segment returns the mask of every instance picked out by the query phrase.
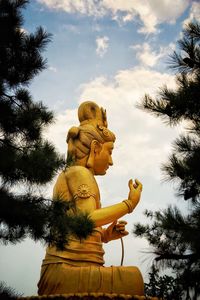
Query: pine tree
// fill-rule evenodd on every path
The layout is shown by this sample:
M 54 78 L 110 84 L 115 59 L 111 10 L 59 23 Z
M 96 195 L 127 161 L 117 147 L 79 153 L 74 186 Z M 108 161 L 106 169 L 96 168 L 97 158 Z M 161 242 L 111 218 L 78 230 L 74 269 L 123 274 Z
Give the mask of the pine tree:
M 41 54 L 51 39 L 51 35 L 44 31 L 40 26 L 35 33 L 27 33 L 23 28 L 23 20 L 22 11 L 29 1 L 23 0 L 0 0 L 0 241 L 3 243 L 17 243 L 27 237 L 49 243 L 55 243 L 58 247 L 62 248 L 67 241 L 68 236 L 71 232 L 75 233 L 78 237 L 86 237 L 88 233 L 91 233 L 93 225 L 86 215 L 80 215 L 74 218 L 67 213 L 70 208 L 74 207 L 73 203 L 64 203 L 60 201 L 52 201 L 36 194 L 32 191 L 37 187 L 45 184 L 51 180 L 59 169 L 64 168 L 65 164 L 64 159 L 56 151 L 53 145 L 44 139 L 42 135 L 43 129 L 53 122 L 53 113 L 46 108 L 41 102 L 34 102 L 28 89 L 28 87 L 34 77 L 46 68 L 46 61 Z
M 173 276 L 165 275 L 161 276 L 160 277 L 158 268 L 154 265 L 152 265 L 151 270 L 149 274 L 149 282 L 145 284 L 145 294 L 149 296 L 156 297 L 159 299 L 172 300 L 172 299 L 181 300 L 183 299 L 184 292 L 183 291 L 183 287 L 181 283 L 178 278 L 174 278 Z
M 22 295 L 18 293 L 12 288 L 6 286 L 5 283 L 0 282 L 0 299 L 5 300 L 11 300 L 20 299 L 18 298 L 23 296 Z
M 200 280 L 200 25 L 196 20 L 187 25 L 183 32 L 183 37 L 178 43 L 180 50 L 172 54 L 170 67 L 177 71 L 176 79 L 177 83 L 177 87 L 175 90 L 164 87 L 160 89 L 160 95 L 154 100 L 147 94 L 139 105 L 140 108 L 157 116 L 162 118 L 164 122 L 171 126 L 175 126 L 183 121 L 186 123 L 185 133 L 179 136 L 174 142 L 173 147 L 173 151 L 168 161 L 162 168 L 167 180 L 174 181 L 177 185 L 177 196 L 182 197 L 183 201 L 189 201 L 191 207 L 187 214 L 183 214 L 177 206 L 171 206 L 160 212 L 145 211 L 146 216 L 151 219 L 151 223 L 145 226 L 137 223 L 134 228 L 134 233 L 138 236 L 142 236 L 146 238 L 153 247 L 156 255 L 155 260 L 161 263 L 162 266 L 171 268 L 175 276 L 181 283 L 185 293 L 183 299 L 196 299 L 200 294 L 200 288 L 199 284 Z

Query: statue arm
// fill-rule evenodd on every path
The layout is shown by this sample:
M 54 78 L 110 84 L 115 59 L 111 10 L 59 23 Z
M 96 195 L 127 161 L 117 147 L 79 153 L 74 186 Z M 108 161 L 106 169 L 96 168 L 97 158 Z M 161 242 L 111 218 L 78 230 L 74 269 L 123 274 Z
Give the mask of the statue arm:
M 129 192 L 128 199 L 114 205 L 99 209 L 95 210 L 89 214 L 92 219 L 96 224 L 96 226 L 102 226 L 111 223 L 120 218 L 128 213 L 131 213 L 137 205 L 140 199 L 142 188 L 142 184 L 136 179 L 134 183 L 132 180 L 129 180 Z
M 121 202 L 113 205 L 98 209 L 96 209 L 89 214 L 90 218 L 94 221 L 97 227 L 106 225 L 107 224 L 111 223 L 125 215 L 129 212 L 127 205 L 123 202 Z
M 132 180 L 129 181 L 129 187 L 130 191 L 127 199 L 119 203 L 103 208 L 98 208 L 98 188 L 95 180 L 93 176 L 88 169 L 82 167 L 76 166 L 78 167 L 73 167 L 65 174 L 69 190 L 72 196 L 75 200 L 78 208 L 83 212 L 87 212 L 92 220 L 94 221 L 97 227 L 105 225 L 111 223 L 120 218 L 128 213 L 131 213 L 136 206 L 139 201 L 142 188 L 142 186 L 140 182 L 136 180 L 133 184 Z

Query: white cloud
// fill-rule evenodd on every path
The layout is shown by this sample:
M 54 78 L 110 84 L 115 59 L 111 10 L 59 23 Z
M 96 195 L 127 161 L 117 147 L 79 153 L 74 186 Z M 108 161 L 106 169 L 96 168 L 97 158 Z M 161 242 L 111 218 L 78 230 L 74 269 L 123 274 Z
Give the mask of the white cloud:
M 122 18 L 123 22 L 127 22 L 132 21 L 133 17 L 133 15 L 129 13 L 127 14 Z
M 42 3 L 53 9 L 63 10 L 68 13 L 76 13 L 85 14 L 91 16 L 102 16 L 105 14 L 105 10 L 103 6 L 100 4 L 99 4 L 94 0 L 47 0 L 38 0 L 38 2 Z
M 109 44 L 108 46 L 109 38 L 106 36 L 102 36 L 104 37 L 98 37 L 96 40 L 96 46 L 97 44 L 96 52 L 98 56 L 103 57 L 107 51 L 108 49 Z
M 144 0 L 134 0 L 130 1 L 118 0 L 104 0 L 100 1 L 90 0 L 37 0 L 41 3 L 45 4 L 49 7 L 53 9 L 58 9 L 63 10 L 69 13 L 76 13 L 85 14 L 91 16 L 100 17 L 104 16 L 109 13 L 111 14 L 113 19 L 118 20 L 125 22 L 134 20 L 137 16 L 142 21 L 142 25 L 139 31 L 142 33 L 155 33 L 157 29 L 157 25 L 160 23 L 167 22 L 171 23 L 175 22 L 178 17 L 183 13 L 189 4 L 190 0 L 178 0 L 174 1 L 168 0 L 150 0 L 152 1 Z
M 130 48 L 136 52 L 136 56 L 142 65 L 152 67 L 162 58 L 165 57 L 175 49 L 175 45 L 171 43 L 166 47 L 160 47 L 159 50 L 155 51 L 151 48 L 150 44 L 146 43 L 142 43 L 144 44 L 138 44 L 130 46 Z
M 184 26 L 190 22 L 191 21 L 195 19 L 198 20 L 200 20 L 200 2 L 198 1 L 193 1 L 190 9 L 189 17 L 185 20 L 184 19 L 183 26 Z
M 52 66 L 51 66 L 47 69 L 55 73 L 57 73 L 57 68 Z
M 147 43 L 145 43 L 141 45 L 135 45 L 130 47 L 134 50 L 136 50 L 136 56 L 142 64 L 150 67 L 154 66 L 158 60 L 161 56 L 161 54 L 151 50 L 151 48 L 149 44 Z
M 47 128 L 44 135 L 55 145 L 60 153 L 65 154 L 67 153 L 66 148 L 67 150 L 66 141 L 67 133 L 70 128 L 70 127 L 78 125 L 78 120 L 76 114 L 76 110 L 66 110 L 65 112 L 56 116 L 55 123 L 51 126 Z

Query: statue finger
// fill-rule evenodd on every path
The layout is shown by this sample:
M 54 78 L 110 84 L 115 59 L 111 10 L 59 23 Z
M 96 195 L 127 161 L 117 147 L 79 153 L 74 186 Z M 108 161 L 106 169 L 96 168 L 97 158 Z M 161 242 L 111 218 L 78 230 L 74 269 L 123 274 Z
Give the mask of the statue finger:
M 125 228 L 125 224 L 119 224 L 115 226 L 118 226 L 116 227 L 120 229 L 118 230 L 124 230 Z
M 137 179 L 135 179 L 135 181 L 137 185 L 137 189 L 141 190 L 142 191 L 143 186 L 141 182 Z
M 109 229 L 114 229 L 112 228 L 116 227 L 117 223 L 117 220 L 114 221 L 114 222 L 109 225 Z
M 129 232 L 127 231 L 125 231 L 120 233 L 124 236 L 125 236 L 129 234 Z
M 122 224 L 127 225 L 127 222 L 124 220 L 120 220 L 119 219 L 118 224 Z
M 125 230 L 125 226 L 117 226 L 116 224 L 115 228 L 117 232 L 118 231 L 121 232 Z
M 130 191 L 133 187 L 133 180 L 131 178 L 128 183 L 128 184 Z

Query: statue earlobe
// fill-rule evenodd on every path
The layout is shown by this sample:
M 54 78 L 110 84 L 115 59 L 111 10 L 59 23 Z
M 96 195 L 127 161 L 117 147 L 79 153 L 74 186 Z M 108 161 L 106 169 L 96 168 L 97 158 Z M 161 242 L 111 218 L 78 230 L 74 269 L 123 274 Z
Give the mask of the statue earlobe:
M 91 143 L 90 148 L 90 150 L 88 158 L 86 165 L 87 168 L 93 168 L 94 163 L 95 149 L 95 141 L 94 139 Z
M 97 140 L 94 140 L 91 142 L 90 151 L 86 165 L 87 168 L 93 168 L 94 166 L 94 160 L 95 156 L 101 152 L 102 146 Z
M 86 167 L 90 169 L 91 168 L 93 168 L 94 164 L 94 151 L 91 151 L 93 149 L 90 149 L 90 152 L 88 158 L 86 165 Z

